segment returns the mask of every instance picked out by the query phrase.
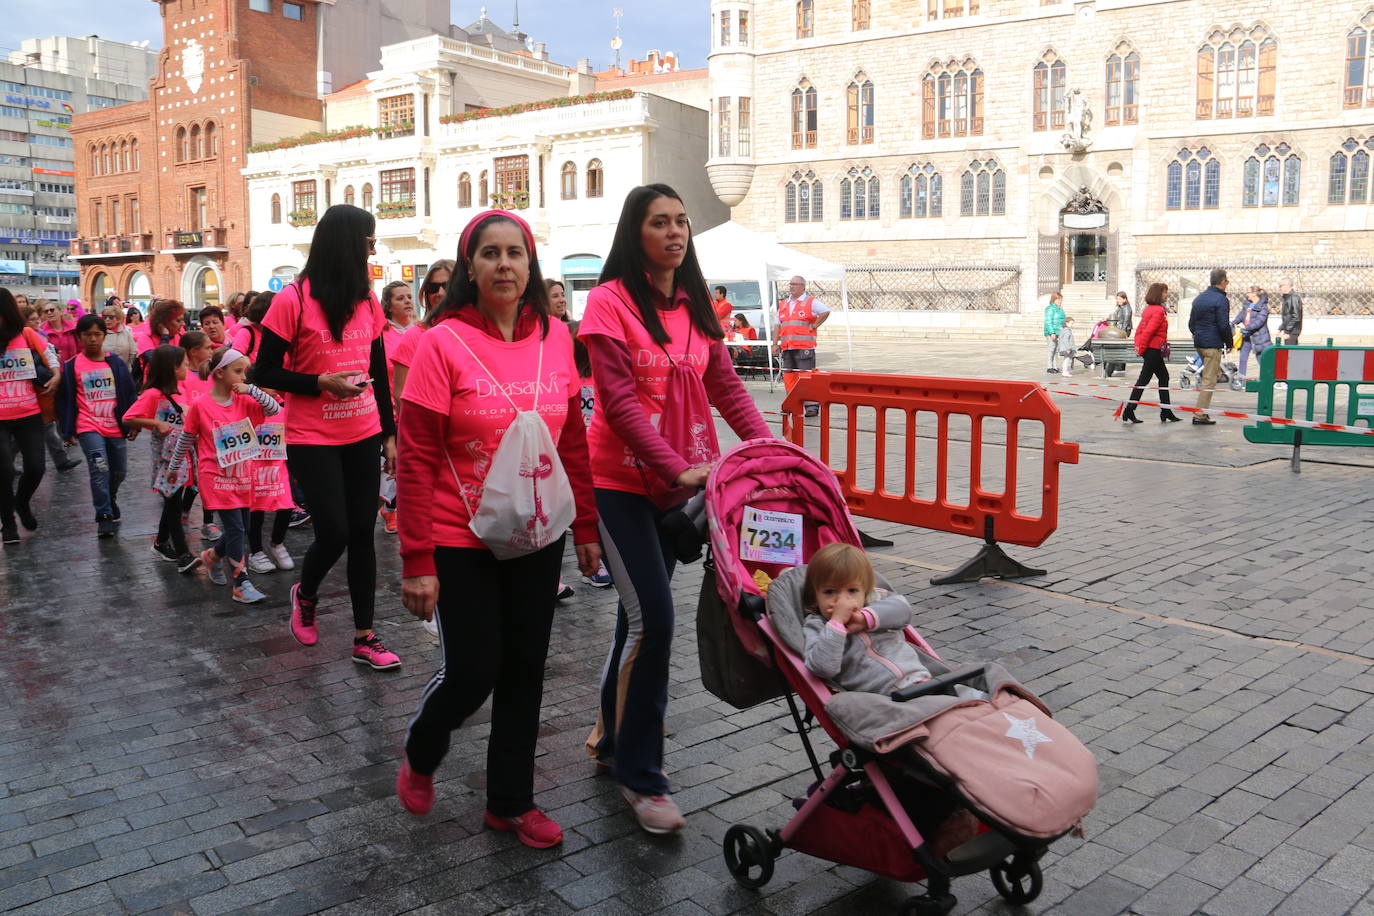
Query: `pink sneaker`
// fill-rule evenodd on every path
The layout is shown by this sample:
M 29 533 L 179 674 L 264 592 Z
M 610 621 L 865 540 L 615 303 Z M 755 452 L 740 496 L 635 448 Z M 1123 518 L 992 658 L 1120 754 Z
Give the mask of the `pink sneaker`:
M 301 645 L 312 646 L 316 644 L 318 638 L 316 622 L 316 602 L 301 600 L 299 593 L 299 582 L 290 589 L 291 613 L 290 629 L 293 636 Z
M 669 795 L 641 795 L 623 786 L 620 790 L 623 797 L 630 806 L 640 826 L 647 832 L 658 835 L 673 833 L 686 825 L 678 807 Z
M 404 808 L 414 815 L 423 816 L 431 810 L 434 802 L 433 776 L 417 774 L 411 770 L 408 759 L 403 756 L 396 780 L 396 793 Z
M 365 664 L 377 670 L 384 670 L 399 667 L 401 662 L 398 656 L 386 648 L 375 633 L 370 633 L 368 636 L 354 639 L 353 651 L 352 656 L 354 661 L 360 664 Z
M 498 831 L 514 831 L 519 839 L 524 845 L 534 848 L 548 848 L 559 844 L 564 840 L 561 828 L 539 810 L 535 808 L 518 817 L 508 818 L 499 817 L 488 811 L 484 811 L 483 820 L 485 825 Z

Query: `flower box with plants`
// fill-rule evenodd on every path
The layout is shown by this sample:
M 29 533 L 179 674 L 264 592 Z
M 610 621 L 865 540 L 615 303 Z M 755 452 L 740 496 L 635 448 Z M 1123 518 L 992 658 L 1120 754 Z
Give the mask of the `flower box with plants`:
M 317 211 L 314 209 L 299 209 L 291 211 L 288 215 L 288 220 L 293 227 L 303 227 L 315 224 L 317 220 Z
M 488 118 L 505 116 L 526 112 L 632 98 L 636 91 L 628 89 L 611 91 L 590 93 L 578 96 L 566 96 L 496 108 L 486 108 L 444 116 L 440 119 L 441 123 L 452 124 Z
M 377 132 L 375 128 L 355 125 L 331 131 L 314 131 L 294 137 L 286 137 L 271 142 L 253 145 L 248 148 L 248 152 L 252 153 L 291 148 L 318 143 L 344 140 L 370 136 Z
M 411 201 L 384 201 L 377 204 L 375 216 L 380 219 L 412 217 L 416 214 L 415 202 Z

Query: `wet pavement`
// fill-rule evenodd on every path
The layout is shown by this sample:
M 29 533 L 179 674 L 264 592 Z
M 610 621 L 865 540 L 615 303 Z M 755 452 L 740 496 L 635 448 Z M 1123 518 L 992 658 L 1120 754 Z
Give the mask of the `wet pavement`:
M 892 913 L 916 888 L 788 852 L 762 892 L 737 887 L 722 864 L 720 840 L 734 822 L 780 828 L 811 776 L 781 701 L 738 712 L 704 692 L 698 673 L 694 619 L 701 565 L 680 570 L 666 764 L 689 825 L 678 837 L 650 837 L 637 829 L 609 779 L 597 774 L 582 752 L 613 622 L 614 592 L 582 586 L 558 609 L 547 673 L 536 799 L 565 829 L 563 847 L 539 852 L 481 828 L 486 711 L 459 733 L 437 779 L 438 803 L 426 819 L 411 818 L 391 796 L 402 730 L 436 662 L 437 646 L 400 607 L 395 539 L 380 531 L 379 633 L 406 663 L 398 672 L 372 672 L 348 660 L 350 624 L 341 568 L 325 583 L 319 646 L 300 648 L 286 630 L 287 572 L 256 577 L 270 600 L 244 608 L 199 573 L 184 578 L 148 550 L 158 511 L 146 487 L 147 444 L 134 442 L 119 537 L 96 540 L 84 471 L 48 474 L 34 502 L 42 527 L 0 553 L 0 642 L 7 650 L 0 699 L 0 910 L 24 913 L 648 913 Z M 1039 694 L 1098 756 L 1103 793 L 1081 839 L 1062 839 L 1046 858 L 1044 894 L 1022 910 L 1003 904 L 984 875 L 955 880 L 956 913 L 1374 914 L 1374 561 L 1374 449 L 1306 449 L 1302 474 L 1289 471 L 1287 449 L 1246 444 L 1235 421 L 1205 429 L 1149 422 L 1133 428 L 1110 422 L 1111 403 L 1062 397 L 1066 438 L 1082 443 L 1080 464 L 1064 468 L 1060 529 L 1042 548 L 1008 551 L 1049 571 L 1043 578 L 931 587 L 929 577 L 972 556 L 976 541 L 867 520 L 860 527 L 896 542 L 875 552 L 877 567 L 911 597 L 919 627 L 949 659 L 998 659 Z M 1044 379 L 1036 351 L 994 344 L 856 344 L 856 364 L 877 370 Z M 843 367 L 844 347 L 825 346 L 822 367 Z M 781 394 L 751 382 L 761 406 L 772 410 Z M 294 528 L 286 541 L 298 560 L 310 537 Z M 1217 406 L 1252 406 L 1254 396 L 1226 392 Z

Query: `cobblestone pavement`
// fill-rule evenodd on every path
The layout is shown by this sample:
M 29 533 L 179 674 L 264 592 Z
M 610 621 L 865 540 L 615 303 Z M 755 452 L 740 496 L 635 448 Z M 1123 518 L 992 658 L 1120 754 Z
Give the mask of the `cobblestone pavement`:
M 120 537 L 95 540 L 83 470 L 47 477 L 35 502 L 43 528 L 2 553 L 0 635 L 8 652 L 0 692 L 0 910 L 22 913 L 223 912 L 302 913 L 888 913 L 916 889 L 789 852 L 762 893 L 739 889 L 724 870 L 719 842 L 731 823 L 780 827 L 809 781 L 801 748 L 780 702 L 737 713 L 704 692 L 697 672 L 694 620 L 700 565 L 681 570 L 667 761 L 689 827 L 672 839 L 641 834 L 606 778 L 597 776 L 580 748 L 594 716 L 596 680 L 611 633 L 614 593 L 584 587 L 558 611 L 547 676 L 537 799 L 566 830 L 563 848 L 539 852 L 481 828 L 486 713 L 460 732 L 438 778 L 438 805 L 425 820 L 410 818 L 391 795 L 401 731 L 435 662 L 436 646 L 400 608 L 394 542 L 382 533 L 379 631 L 407 663 L 399 672 L 368 672 L 347 660 L 349 621 L 341 574 L 326 582 L 319 646 L 301 649 L 286 632 L 287 573 L 260 577 L 271 601 L 238 607 L 200 574 L 185 579 L 147 550 L 156 512 L 145 489 L 146 445 L 136 442 Z M 1060 530 L 1041 549 L 1009 551 L 1051 572 L 1041 579 L 932 587 L 927 578 L 973 554 L 974 541 L 869 521 L 862 528 L 896 540 L 876 561 L 911 597 L 921 629 L 950 659 L 999 659 L 1032 687 L 1096 753 L 1103 793 L 1083 838 L 1061 840 L 1046 858 L 1044 894 L 1024 911 L 1002 905 L 985 876 L 957 879 L 958 913 L 1374 914 L 1374 669 L 1374 463 L 1353 450 L 1309 450 L 1301 476 L 1289 472 L 1285 450 L 1245 444 L 1236 425 L 1112 425 L 1109 403 L 1064 399 L 1065 437 L 1083 443 L 1081 464 L 1064 469 Z M 875 370 L 1041 378 L 1037 354 L 995 345 L 857 345 L 856 363 Z M 771 410 L 780 395 L 753 383 L 760 404 Z M 309 531 L 293 530 L 287 543 L 299 558 Z M 1246 395 L 1225 393 L 1218 405 L 1245 404 Z M 828 346 L 821 365 L 844 364 Z

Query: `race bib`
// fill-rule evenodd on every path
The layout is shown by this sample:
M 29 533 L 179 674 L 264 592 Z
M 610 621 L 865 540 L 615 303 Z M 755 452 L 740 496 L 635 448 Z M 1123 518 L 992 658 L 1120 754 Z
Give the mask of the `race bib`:
M 36 380 L 36 371 L 31 350 L 27 348 L 14 348 L 3 352 L 0 356 L 0 382 L 28 381 Z
M 745 561 L 795 566 L 802 565 L 803 522 L 801 514 L 762 510 L 746 506 L 741 520 L 740 539 L 740 558 Z
M 236 421 L 216 427 L 213 431 L 213 437 L 217 461 L 220 467 L 226 468 L 243 461 L 258 457 L 258 440 L 252 421 L 245 417 Z
M 257 427 L 258 459 L 264 461 L 285 461 L 287 457 L 284 429 L 284 423 L 280 421 L 268 420 Z
M 81 374 L 81 384 L 84 395 L 88 403 L 92 404 L 105 401 L 113 401 L 116 396 L 113 375 L 109 369 L 87 371 Z

